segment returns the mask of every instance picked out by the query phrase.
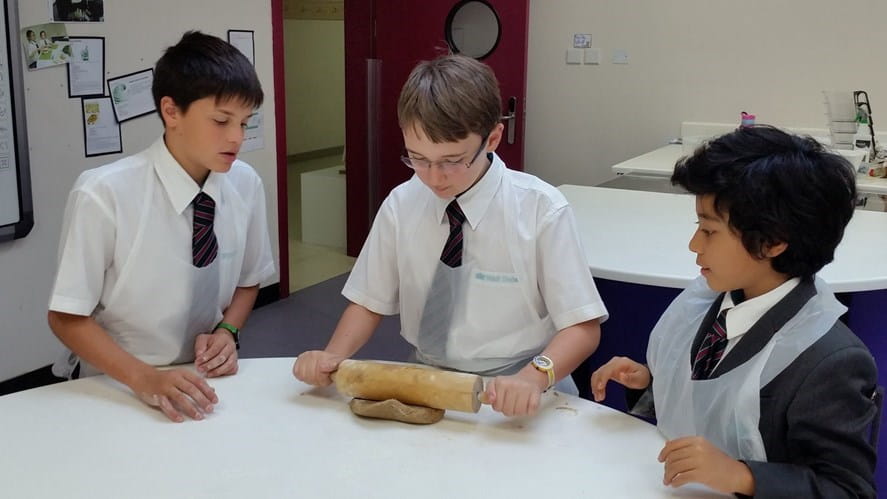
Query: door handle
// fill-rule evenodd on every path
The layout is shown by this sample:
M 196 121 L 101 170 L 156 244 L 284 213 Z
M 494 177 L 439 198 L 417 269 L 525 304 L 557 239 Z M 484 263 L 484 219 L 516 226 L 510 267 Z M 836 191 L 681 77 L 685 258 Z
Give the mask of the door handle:
M 516 114 L 517 98 L 512 96 L 508 101 L 508 112 L 499 119 L 506 122 L 507 122 L 507 144 L 514 144 L 516 123 Z

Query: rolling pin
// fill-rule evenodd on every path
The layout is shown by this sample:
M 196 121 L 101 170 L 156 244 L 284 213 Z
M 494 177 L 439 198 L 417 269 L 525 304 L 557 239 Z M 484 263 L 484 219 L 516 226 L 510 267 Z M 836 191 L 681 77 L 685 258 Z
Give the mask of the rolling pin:
M 407 404 L 446 410 L 450 409 L 465 412 L 478 412 L 484 390 L 482 378 L 478 375 L 466 373 L 447 371 L 424 365 L 375 361 L 365 361 L 346 359 L 339 364 L 337 371 L 331 375 L 337 389 L 341 394 L 356 398 L 380 401 L 394 399 Z

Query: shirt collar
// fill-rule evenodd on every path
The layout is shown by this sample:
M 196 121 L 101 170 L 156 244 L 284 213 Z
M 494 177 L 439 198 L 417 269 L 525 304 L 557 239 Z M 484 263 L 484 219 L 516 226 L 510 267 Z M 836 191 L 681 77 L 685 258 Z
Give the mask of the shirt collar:
M 731 308 L 726 317 L 726 327 L 728 340 L 742 336 L 769 310 L 774 306 L 800 283 L 800 278 L 795 276 L 772 290 L 757 297 L 735 304 L 733 293 L 726 293 L 721 303 L 720 310 Z
M 490 166 L 477 183 L 458 197 L 459 205 L 466 217 L 466 221 L 472 229 L 476 229 L 487 211 L 500 185 L 505 172 L 505 163 L 494 153 L 489 153 L 491 160 Z M 447 205 L 451 203 L 454 198 L 444 199 L 435 196 L 436 200 L 435 209 L 436 215 L 441 224 L 448 222 L 445 214 Z
M 180 214 L 190 205 L 195 197 L 201 190 L 210 196 L 217 204 L 220 200 L 220 188 L 221 174 L 211 171 L 202 188 L 196 183 L 172 155 L 166 145 L 162 135 L 148 150 L 158 177 L 165 190 L 174 210 Z

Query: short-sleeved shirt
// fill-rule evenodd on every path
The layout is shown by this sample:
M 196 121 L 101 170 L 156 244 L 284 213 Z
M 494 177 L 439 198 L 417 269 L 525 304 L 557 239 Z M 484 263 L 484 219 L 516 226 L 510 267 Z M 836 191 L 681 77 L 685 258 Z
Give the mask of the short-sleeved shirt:
M 81 174 L 69 195 L 59 249 L 59 266 L 49 305 L 50 310 L 94 318 L 123 349 L 149 364 L 160 365 L 193 361 L 193 341 L 197 334 L 212 330 L 230 304 L 236 288 L 254 286 L 271 277 L 275 271 L 267 228 L 263 184 L 256 172 L 246 163 L 236 160 L 228 173 L 211 172 L 201 188 L 176 161 L 161 138 L 143 152 Z M 218 244 L 218 254 L 211 267 L 212 279 L 192 265 L 193 200 L 201 190 L 215 201 L 214 231 Z M 56 374 L 66 374 L 65 368 L 57 365 Z
M 461 338 L 476 336 L 452 349 L 463 359 L 476 358 L 491 359 L 484 367 L 495 367 L 496 359 L 516 359 L 540 352 L 559 330 L 592 319 L 606 320 L 607 312 L 593 281 L 571 209 L 561 192 L 532 175 L 508 169 L 498 156 L 492 155 L 492 165 L 478 182 L 457 199 L 467 219 L 463 229 L 464 262 L 472 265 L 468 296 L 463 297 L 460 312 L 454 315 L 451 330 L 463 332 Z M 370 233 L 343 290 L 343 295 L 351 301 L 382 315 L 400 314 L 403 338 L 416 346 L 423 309 L 450 228 L 444 211 L 451 200 L 438 198 L 415 174 L 411 179 L 395 188 L 384 201 L 375 219 Z M 531 333 L 511 334 L 525 327 L 527 321 L 549 323 Z

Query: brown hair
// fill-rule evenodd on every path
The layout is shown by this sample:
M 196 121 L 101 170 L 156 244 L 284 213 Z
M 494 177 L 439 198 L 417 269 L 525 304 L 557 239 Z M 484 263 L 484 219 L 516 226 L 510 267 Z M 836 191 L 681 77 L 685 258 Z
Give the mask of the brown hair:
M 452 142 L 464 139 L 472 132 L 485 137 L 500 120 L 501 102 L 497 79 L 490 67 L 472 58 L 459 55 L 445 55 L 430 61 L 423 61 L 414 68 L 403 87 L 398 102 L 398 118 L 401 129 L 410 126 L 420 128 L 433 143 Z

